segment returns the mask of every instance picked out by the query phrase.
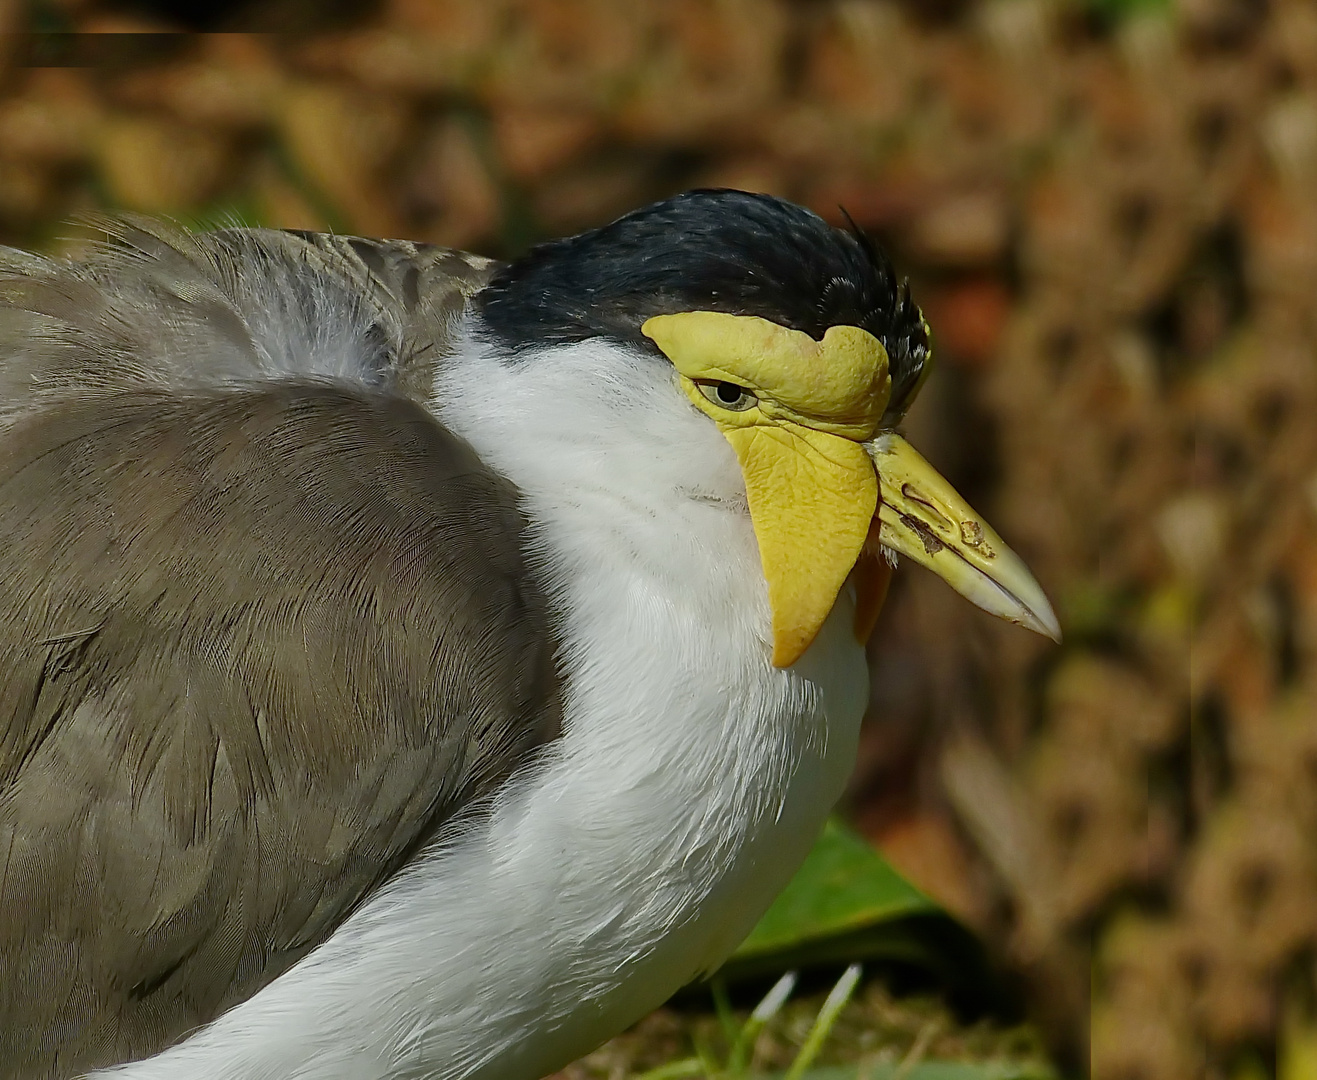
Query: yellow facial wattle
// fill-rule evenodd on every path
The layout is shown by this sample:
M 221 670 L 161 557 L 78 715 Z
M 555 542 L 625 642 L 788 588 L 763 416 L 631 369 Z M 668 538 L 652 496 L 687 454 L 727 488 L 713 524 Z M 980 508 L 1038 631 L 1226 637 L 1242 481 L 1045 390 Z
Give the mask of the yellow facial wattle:
M 832 326 L 821 341 L 757 317 L 697 311 L 652 317 L 641 328 L 674 363 L 689 399 L 715 421 L 731 444 L 741 465 L 773 615 L 773 663 L 781 668 L 794 663 L 814 639 L 862 551 L 878 505 L 878 486 L 873 464 L 862 443 L 873 437 L 890 396 L 887 351 L 871 333 L 853 326 Z M 704 389 L 722 383 L 747 388 L 755 397 L 750 407 L 727 408 Z
M 899 434 L 878 430 L 892 391 L 887 352 L 879 340 L 858 326 L 832 326 L 820 340 L 761 318 L 706 311 L 692 311 L 649 318 L 641 329 L 673 363 L 689 400 L 716 423 L 734 449 L 742 469 L 772 613 L 773 664 L 785 668 L 796 661 L 812 643 L 849 575 L 856 590 L 855 632 L 862 642 L 872 629 L 890 581 L 889 555 L 896 551 L 928 567 L 980 607 L 1058 640 L 1061 631 L 1044 593 L 1020 559 Z

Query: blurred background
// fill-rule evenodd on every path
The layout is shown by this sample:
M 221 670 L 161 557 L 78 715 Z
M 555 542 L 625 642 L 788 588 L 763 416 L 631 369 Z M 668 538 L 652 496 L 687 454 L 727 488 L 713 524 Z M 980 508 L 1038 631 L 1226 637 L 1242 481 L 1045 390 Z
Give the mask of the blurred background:
M 980 935 L 1060 1061 L 1104 1079 L 1317 1077 L 1317 276 L 1317 6 L 1309 0 L 356 0 L 266 0 L 260 4 L 0 1 L 0 242 L 70 251 L 93 234 L 69 222 L 81 213 L 119 210 L 426 240 L 505 256 L 691 186 L 730 186 L 782 194 L 840 222 L 842 206 L 888 248 L 933 325 L 938 368 L 908 420 L 909 436 L 1029 562 L 1055 602 L 1067 635 L 1062 648 L 983 615 L 918 568 L 899 571 L 872 650 L 874 701 L 845 814 L 897 868 Z

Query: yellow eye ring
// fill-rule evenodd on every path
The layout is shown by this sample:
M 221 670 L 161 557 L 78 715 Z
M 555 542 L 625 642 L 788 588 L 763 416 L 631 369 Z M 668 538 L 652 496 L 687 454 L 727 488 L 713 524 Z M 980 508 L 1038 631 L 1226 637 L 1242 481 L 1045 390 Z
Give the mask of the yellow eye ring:
M 696 381 L 695 384 L 701 394 L 711 403 L 721 409 L 732 412 L 744 412 L 758 405 L 758 397 L 744 386 L 727 381 Z

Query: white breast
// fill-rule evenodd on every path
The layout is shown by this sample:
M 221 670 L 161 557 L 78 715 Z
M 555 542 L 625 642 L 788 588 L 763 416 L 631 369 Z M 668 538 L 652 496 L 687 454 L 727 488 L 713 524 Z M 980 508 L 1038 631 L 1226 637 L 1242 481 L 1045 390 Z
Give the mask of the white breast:
M 862 651 L 850 633 L 851 601 L 844 595 L 808 653 L 788 672 L 770 666 L 765 588 L 735 458 L 717 430 L 678 393 L 662 365 L 620 362 L 597 345 L 581 345 L 509 366 L 489 359 L 451 364 L 435 394 L 441 417 L 522 488 L 535 527 L 538 563 L 562 620 L 567 695 L 563 737 L 483 812 L 470 816 L 291 971 L 187 1041 L 115 1075 L 147 1078 L 373 1080 L 408 1077 L 532 1080 L 583 1053 L 725 958 L 801 862 L 850 771 L 868 687 Z

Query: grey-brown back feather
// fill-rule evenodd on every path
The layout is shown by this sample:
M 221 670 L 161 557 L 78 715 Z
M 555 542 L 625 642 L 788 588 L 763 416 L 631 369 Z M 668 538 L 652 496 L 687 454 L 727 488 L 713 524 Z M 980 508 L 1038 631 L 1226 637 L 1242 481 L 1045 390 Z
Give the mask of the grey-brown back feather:
M 0 253 L 0 1001 L 0 1078 L 55 1078 L 152 1053 L 259 989 L 315 946 L 461 809 L 491 791 L 557 731 L 560 698 L 545 600 L 524 566 L 518 494 L 418 405 L 464 301 L 487 271 L 467 256 L 399 243 L 235 230 L 196 237 L 138 221 L 122 227 L 123 246 L 74 265 Z
M 149 384 L 174 389 L 233 384 L 298 374 L 343 379 L 421 399 L 430 385 L 434 367 L 453 344 L 454 325 L 468 298 L 483 285 L 495 266 L 488 259 L 430 245 L 261 229 L 231 229 L 195 234 L 149 218 L 130 218 L 103 224 L 117 242 L 101 246 L 80 262 L 46 259 L 13 249 L 0 249 L 0 408 L 31 405 L 31 395 L 78 387 L 90 389 Z

